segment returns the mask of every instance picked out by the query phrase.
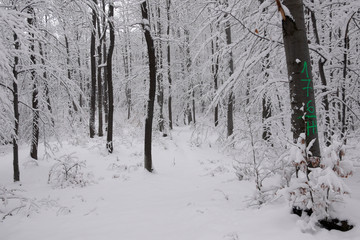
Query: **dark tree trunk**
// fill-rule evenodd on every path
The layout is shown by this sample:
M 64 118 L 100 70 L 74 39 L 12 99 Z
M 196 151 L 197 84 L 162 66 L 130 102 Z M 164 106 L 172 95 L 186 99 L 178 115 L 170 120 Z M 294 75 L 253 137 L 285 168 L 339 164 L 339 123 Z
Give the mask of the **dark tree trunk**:
M 104 118 L 105 124 L 107 127 L 108 121 L 108 112 L 109 108 L 108 99 L 108 92 L 107 73 L 107 67 L 104 67 L 103 71 L 104 89 L 104 102 L 103 100 L 104 108 Z M 103 57 L 103 61 L 106 62 L 107 56 L 106 36 L 106 31 L 104 32 L 103 41 L 103 52 L 102 50 Z M 107 28 L 106 27 L 106 22 L 105 15 L 103 15 L 102 23 L 103 25 L 103 29 Z M 105 0 L 102 0 L 102 9 L 105 14 Z
M 325 127 L 324 134 L 325 142 L 326 146 L 330 146 L 331 142 L 330 124 L 329 109 L 329 103 L 328 96 L 326 93 L 327 82 L 324 69 L 324 65 L 326 61 L 326 59 L 319 58 L 318 63 L 319 72 L 321 83 L 323 86 L 322 91 L 324 95 L 322 99 L 322 105 L 324 106 L 325 114 Z M 317 22 L 316 17 L 314 11 L 311 11 L 311 17 L 314 35 L 315 37 L 315 42 L 316 44 L 320 44 L 320 40 L 317 27 Z
M 147 45 L 149 62 L 149 95 L 147 109 L 147 116 L 145 122 L 145 132 L 144 155 L 144 163 L 145 169 L 151 172 L 153 171 L 152 164 L 152 125 L 153 119 L 154 105 L 156 89 L 156 71 L 157 73 L 156 64 L 156 60 L 154 44 L 150 31 L 149 19 L 146 1 L 144 1 L 141 5 L 142 16 L 143 20 L 143 25 L 144 33 Z
M 92 11 L 92 24 L 91 39 L 90 52 L 91 72 L 91 84 L 90 115 L 89 125 L 90 129 L 90 138 L 94 138 L 95 134 L 95 126 L 96 96 L 96 69 L 95 48 L 95 40 L 96 32 L 95 34 L 97 14 L 94 8 Z M 97 4 L 97 0 L 94 0 L 94 3 Z
M 34 39 L 34 34 L 30 33 L 31 44 L 30 48 L 31 54 L 30 59 L 32 66 L 33 64 L 33 68 L 31 71 L 31 80 L 33 84 L 32 95 L 32 108 L 33 112 L 32 133 L 31 145 L 30 156 L 34 159 L 38 160 L 38 153 L 39 131 L 39 121 L 38 92 L 36 74 L 35 66 L 36 62 L 35 56 Z M 34 18 L 34 10 L 32 7 L 28 7 L 27 12 L 32 17 L 27 19 L 30 28 L 33 28 L 35 24 L 34 23 L 35 19 Z
M 70 60 L 70 48 L 68 38 L 66 34 L 64 37 L 65 41 L 65 45 L 67 56 L 66 60 L 67 66 L 67 76 L 69 80 L 72 80 L 72 78 L 70 66 L 71 61 Z M 74 113 L 72 112 L 77 112 L 78 110 L 77 106 L 75 102 L 70 93 L 68 91 L 69 99 L 72 103 L 72 107 L 73 111 L 69 109 L 70 114 Z
M 189 123 L 192 122 L 195 124 L 196 124 L 196 114 L 195 95 L 195 87 L 192 79 L 190 74 L 192 62 L 191 58 L 190 45 L 190 32 L 188 28 L 186 26 L 184 30 L 184 31 L 186 46 L 186 66 L 187 76 L 190 82 L 189 91 L 189 101 L 190 101 L 189 105 L 187 106 L 189 107 L 188 116 Z M 192 107 L 190 110 L 190 104 L 191 103 Z
M 45 67 L 45 59 L 46 57 L 43 50 L 43 46 L 41 42 L 39 42 L 39 51 L 41 58 L 41 64 L 42 64 L 44 68 L 43 77 L 45 92 L 45 94 L 47 105 L 48 110 L 51 115 L 51 122 L 53 128 L 55 126 L 55 122 L 53 117 L 52 114 L 52 109 L 48 85 L 47 71 Z M 47 36 L 47 34 L 45 34 L 45 39 Z
M 169 129 L 171 130 L 173 129 L 172 110 L 172 87 L 171 68 L 171 57 L 170 38 L 170 14 L 171 0 L 167 0 L 166 2 L 167 6 L 167 34 L 168 38 L 167 47 L 167 62 L 168 66 L 167 70 L 169 86 L 168 107 Z
M 157 54 L 156 58 L 157 62 L 157 70 L 158 68 L 157 75 L 157 102 L 159 106 L 159 122 L 158 120 L 159 131 L 162 132 L 164 131 L 164 119 L 163 112 L 164 98 L 163 77 L 163 71 L 162 73 L 163 67 L 163 61 L 162 42 L 161 37 L 162 33 L 161 16 L 160 7 L 158 4 L 157 9 L 157 36 L 159 40 L 157 42 Z
M 97 51 L 98 63 L 97 74 L 98 96 L 97 101 L 98 99 L 98 135 L 99 137 L 103 136 L 103 112 L 102 108 L 103 104 L 102 86 L 102 76 L 101 71 L 102 67 L 98 67 L 102 64 L 102 45 L 103 39 L 101 39 L 101 36 L 100 21 L 98 16 L 97 21 L 97 25 L 99 41 L 99 46 L 98 44 Z M 102 30 L 105 31 L 105 29 Z
M 346 80 L 347 76 L 348 56 L 348 52 L 350 48 L 349 28 L 350 22 L 355 14 L 356 13 L 355 11 L 349 19 L 346 26 L 344 37 L 344 58 L 343 77 L 343 81 L 341 85 L 342 102 L 342 106 L 341 110 L 342 114 L 341 119 L 341 136 L 343 140 L 344 144 L 346 144 L 347 143 L 346 134 L 348 126 L 346 112 L 347 114 L 346 108 L 347 110 L 346 101 Z
M 288 8 L 294 19 L 294 22 L 290 17 L 286 16 L 282 8 L 280 10 L 283 18 L 282 25 L 285 50 L 288 74 L 290 91 L 290 96 L 292 113 L 291 120 L 293 136 L 294 141 L 297 141 L 301 133 L 305 133 L 307 147 L 314 139 L 314 141 L 310 149 L 312 156 L 308 156 L 308 164 L 312 167 L 318 167 L 320 156 L 321 156 L 320 151 L 317 127 L 317 119 L 313 83 L 308 44 L 304 19 L 303 0 L 284 0 L 283 4 Z M 279 0 L 276 1 L 280 5 Z
M 262 99 L 262 112 L 263 128 L 262 139 L 266 141 L 269 141 L 270 139 L 271 133 L 269 125 L 266 121 L 270 116 L 271 118 L 271 106 L 270 102 L 268 98 L 265 93 Z
M 115 40 L 115 32 L 113 19 L 114 13 L 114 5 L 113 3 L 109 3 L 109 15 L 108 13 L 109 18 L 108 22 L 109 28 L 109 39 L 110 37 L 109 50 L 107 56 L 107 73 L 108 95 L 108 103 L 109 107 L 108 114 L 107 140 L 107 142 L 106 146 L 108 150 L 109 154 L 113 152 L 113 116 L 114 108 L 113 93 L 112 72 L 112 57 L 114 48 Z
M 227 136 L 229 137 L 233 134 L 233 130 L 234 126 L 233 125 L 233 104 L 234 98 L 233 93 L 231 88 L 229 95 L 229 97 L 227 107 Z M 229 58 L 228 62 L 229 72 L 229 77 L 231 77 L 234 71 L 234 67 L 233 60 L 232 51 L 230 47 L 232 43 L 230 22 L 229 19 L 226 23 L 225 31 L 226 37 L 227 45 L 229 48 Z M 228 4 L 227 0 L 225 1 L 225 5 L 227 8 Z M 225 19 L 227 16 L 227 14 L 225 14 Z
M 14 119 L 15 119 L 14 126 L 14 133 L 12 138 L 13 148 L 13 164 L 14 182 L 20 181 L 20 176 L 19 165 L 18 158 L 19 160 L 18 147 L 18 143 L 19 121 L 19 107 L 18 102 L 19 104 L 18 97 L 18 82 L 17 84 L 18 74 L 17 67 L 19 63 L 19 59 L 17 55 L 18 54 L 17 52 L 14 58 L 13 75 L 13 97 Z M 15 32 L 13 35 L 14 41 L 15 51 L 17 51 L 18 50 L 20 46 L 17 35 Z
M 213 77 L 214 84 L 214 87 L 215 95 L 218 89 L 218 78 L 219 62 L 219 58 L 217 53 L 218 47 L 218 42 L 217 44 L 218 39 L 216 36 L 215 40 L 212 40 L 211 43 L 212 62 L 211 68 Z M 219 107 L 217 103 L 214 110 L 214 123 L 215 127 L 218 125 L 219 117 L 218 109 Z M 211 32 L 213 32 L 213 30 L 211 26 Z M 214 43 L 215 41 L 215 45 Z

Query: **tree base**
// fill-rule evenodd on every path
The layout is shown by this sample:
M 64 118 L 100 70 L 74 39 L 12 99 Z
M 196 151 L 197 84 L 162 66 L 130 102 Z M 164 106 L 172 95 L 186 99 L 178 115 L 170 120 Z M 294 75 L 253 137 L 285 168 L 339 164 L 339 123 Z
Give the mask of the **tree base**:
M 329 230 L 336 230 L 345 232 L 350 230 L 353 229 L 354 226 L 349 224 L 347 220 L 340 220 L 336 218 L 334 219 L 323 219 L 318 221 L 320 227 Z M 298 215 L 300 218 L 304 212 L 305 213 L 309 216 L 311 216 L 313 212 L 313 210 L 311 209 L 306 209 L 304 210 L 297 207 L 293 207 L 292 212 L 292 213 Z

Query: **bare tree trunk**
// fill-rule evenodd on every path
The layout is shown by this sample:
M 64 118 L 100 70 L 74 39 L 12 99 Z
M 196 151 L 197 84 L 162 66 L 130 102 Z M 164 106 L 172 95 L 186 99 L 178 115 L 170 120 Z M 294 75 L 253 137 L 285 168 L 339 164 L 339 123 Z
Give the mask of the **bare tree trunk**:
M 319 74 L 320 75 L 321 83 L 323 86 L 322 91 L 324 95 L 322 99 L 322 105 L 324 106 L 325 114 L 325 127 L 324 134 L 325 142 L 326 146 L 330 146 L 331 140 L 330 126 L 329 105 L 328 95 L 324 93 L 326 93 L 327 82 L 324 69 L 324 64 L 326 63 L 326 59 L 319 58 L 318 62 Z M 309 12 L 311 15 L 312 25 L 315 38 L 315 42 L 316 44 L 320 44 L 320 40 L 317 27 L 317 22 L 316 17 L 314 11 Z
M 283 4 L 287 7 L 292 15 L 294 20 L 287 16 L 282 8 L 279 0 L 276 0 L 283 19 L 282 23 L 284 43 L 289 81 L 291 106 L 292 111 L 291 122 L 294 141 L 297 141 L 301 133 L 305 133 L 306 137 L 306 147 L 312 142 L 310 149 L 312 156 L 308 156 L 308 166 L 315 167 L 319 166 L 320 158 L 320 151 L 317 127 L 317 118 L 312 76 L 309 52 L 308 43 L 304 19 L 303 0 L 284 0 Z
M 169 128 L 171 130 L 173 129 L 172 110 L 172 87 L 171 68 L 171 57 L 170 38 L 170 14 L 171 0 L 167 0 L 166 2 L 167 6 L 167 34 L 168 38 L 167 47 L 167 62 L 168 66 L 167 70 L 169 86 L 168 107 Z
M 218 89 L 218 79 L 219 61 L 219 57 L 217 52 L 218 48 L 218 42 L 217 44 L 218 38 L 217 36 L 214 41 L 213 39 L 211 42 L 212 64 L 211 67 L 213 78 L 215 95 Z M 219 110 L 219 106 L 217 103 L 214 110 L 214 123 L 215 127 L 218 126 L 219 117 L 218 108 Z M 211 27 L 210 25 L 211 31 L 212 34 L 213 32 L 212 25 Z
M 90 52 L 91 72 L 91 84 L 90 115 L 90 120 L 89 124 L 90 130 L 90 138 L 94 138 L 95 134 L 95 126 L 96 96 L 96 69 L 95 48 L 95 40 L 96 32 L 95 34 L 97 14 L 94 8 L 92 11 L 92 22 L 91 41 Z M 93 0 L 95 5 L 96 3 L 97 5 L 97 0 Z
M 227 136 L 230 137 L 233 133 L 233 127 L 234 129 L 233 122 L 233 104 L 234 98 L 233 93 L 231 88 L 229 95 L 227 107 Z M 228 65 L 229 67 L 229 77 L 231 77 L 234 71 L 234 67 L 233 60 L 232 51 L 230 47 L 232 43 L 230 22 L 229 19 L 226 23 L 225 30 L 227 45 L 230 48 L 228 53 L 229 55 Z M 228 5 L 228 1 L 226 0 L 225 3 L 226 8 Z M 225 14 L 224 18 L 227 18 L 227 14 Z
M 158 39 L 156 46 L 157 45 L 156 53 L 157 53 L 156 57 L 157 63 L 157 102 L 159 106 L 159 118 L 158 123 L 159 131 L 162 132 L 164 131 L 164 117 L 163 113 L 164 99 L 163 75 L 163 58 L 162 41 L 161 39 L 162 35 L 161 14 L 159 3 L 159 2 L 157 4 L 157 32 L 156 32 Z
M 348 56 L 348 52 L 350 48 L 349 28 L 350 22 L 355 14 L 356 13 L 355 11 L 349 19 L 346 26 L 344 37 L 344 57 L 343 78 L 343 82 L 341 86 L 342 100 L 342 113 L 341 124 L 342 122 L 341 129 L 341 136 L 344 142 L 345 145 L 347 141 L 346 137 L 346 134 L 348 126 L 346 112 L 347 107 L 346 104 L 346 82 L 347 74 Z
M 102 67 L 100 67 L 102 63 L 102 44 L 103 40 L 101 36 L 100 21 L 99 17 L 97 17 L 97 27 L 99 40 L 99 44 L 97 48 L 98 65 L 97 70 L 97 77 L 98 93 L 97 97 L 98 103 L 98 135 L 99 137 L 103 136 L 103 112 L 102 108 L 103 104 L 102 102 L 103 100 L 102 89 L 103 91 L 102 84 L 102 75 L 101 71 Z M 105 29 L 102 30 L 105 31 Z
M 45 90 L 45 94 L 47 105 L 48 110 L 51 115 L 52 115 L 52 111 L 51 100 L 50 100 L 48 84 L 47 71 L 45 67 L 43 74 L 44 85 Z M 43 46 L 41 42 L 39 42 L 39 53 L 41 57 L 41 63 L 44 67 L 45 65 L 45 61 L 46 55 L 43 50 Z M 55 122 L 53 116 L 51 116 L 51 122 L 53 128 L 55 126 Z M 47 34 L 45 34 L 45 39 L 47 36 Z
M 109 109 L 108 98 L 108 92 L 107 73 L 107 67 L 104 67 L 103 70 L 104 89 L 104 96 L 103 100 L 104 108 L 104 116 L 105 124 L 107 127 L 108 121 L 108 113 Z M 104 32 L 103 41 L 103 52 L 102 50 L 103 58 L 103 62 L 106 62 L 107 56 L 106 34 L 106 31 Z M 104 15 L 103 13 L 102 24 L 104 30 L 106 28 L 105 9 L 105 0 L 102 0 L 102 8 Z
M 156 71 L 157 73 L 156 64 L 156 60 L 154 44 L 150 31 L 150 26 L 149 22 L 148 11 L 146 1 L 141 3 L 141 8 L 143 21 L 143 25 L 144 33 L 147 44 L 149 63 L 149 81 L 150 79 L 149 88 L 149 95 L 147 109 L 147 116 L 145 122 L 145 130 L 144 153 L 144 163 L 145 169 L 151 172 L 153 171 L 152 164 L 152 125 L 153 119 L 154 105 L 156 89 Z
M 31 53 L 32 51 L 30 58 L 32 66 L 33 64 L 33 68 L 31 71 L 31 79 L 33 84 L 32 95 L 32 107 L 33 113 L 32 132 L 31 147 L 30 156 L 34 159 L 38 160 L 38 153 L 39 131 L 39 115 L 38 96 L 38 92 L 36 76 L 35 63 L 36 65 L 34 42 L 34 34 L 30 32 L 31 43 L 30 48 Z M 32 7 L 28 7 L 27 12 L 31 17 L 27 19 L 30 28 L 33 28 L 35 25 L 35 15 L 34 10 Z
M 109 12 L 108 16 L 109 18 L 108 22 L 109 28 L 109 39 L 110 37 L 109 50 L 107 56 L 107 73 L 108 95 L 108 102 L 109 106 L 108 117 L 107 138 L 107 142 L 106 146 L 108 150 L 109 154 L 113 152 L 113 118 L 114 106 L 113 93 L 112 72 L 112 58 L 115 42 L 115 32 L 113 19 L 114 13 L 114 3 L 110 1 L 109 6 Z
M 12 137 L 13 149 L 13 168 L 14 182 L 20 181 L 20 175 L 18 159 L 19 159 L 18 148 L 18 143 L 19 121 L 19 110 L 18 89 L 18 84 L 17 80 L 18 78 L 18 74 L 17 67 L 19 63 L 19 59 L 17 55 L 17 53 L 14 58 L 13 75 L 13 98 L 14 118 L 15 120 L 14 125 L 14 133 Z M 18 40 L 18 37 L 16 33 L 13 33 L 15 51 L 19 50 L 20 44 Z

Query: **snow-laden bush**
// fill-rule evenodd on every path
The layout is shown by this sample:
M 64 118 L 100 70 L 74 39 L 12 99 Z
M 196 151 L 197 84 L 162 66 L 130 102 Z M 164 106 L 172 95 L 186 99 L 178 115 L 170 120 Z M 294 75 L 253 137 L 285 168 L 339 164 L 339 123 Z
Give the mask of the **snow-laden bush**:
M 301 134 L 296 145 L 291 150 L 289 159 L 296 168 L 296 172 L 291 180 L 289 188 L 287 189 L 289 200 L 295 212 L 298 211 L 298 214 L 303 216 L 304 222 L 303 230 L 315 229 L 315 226 L 322 220 L 330 220 L 336 218 L 334 210 L 334 204 L 343 202 L 344 195 L 349 194 L 350 190 L 340 177 L 348 177 L 352 172 L 352 167 L 350 163 L 339 159 L 343 155 L 341 147 L 336 143 L 326 149 L 323 158 L 320 163 L 320 167 L 314 168 L 310 168 L 308 164 L 308 158 L 312 155 L 309 151 L 311 144 L 307 147 L 305 145 L 305 134 Z
M 30 199 L 25 197 L 18 193 L 19 190 L 13 189 L 10 190 L 2 186 L 0 186 L 0 221 L 10 216 L 21 213 L 27 216 L 29 216 L 33 211 L 37 212 L 39 207 L 38 206 L 34 201 Z
M 55 159 L 56 163 L 52 166 L 49 172 L 48 179 L 48 183 L 54 185 L 52 186 L 57 187 L 64 188 L 70 186 L 78 186 L 83 187 L 89 184 L 94 182 L 94 178 L 93 174 L 84 172 L 83 169 L 86 168 L 86 161 L 79 161 L 72 153 L 64 155 L 57 159 Z

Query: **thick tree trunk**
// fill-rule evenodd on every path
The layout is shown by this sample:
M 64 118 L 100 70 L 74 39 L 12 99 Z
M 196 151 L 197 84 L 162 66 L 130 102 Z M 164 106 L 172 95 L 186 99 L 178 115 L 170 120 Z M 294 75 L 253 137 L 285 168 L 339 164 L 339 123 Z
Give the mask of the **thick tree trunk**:
M 109 18 L 108 22 L 109 28 L 109 39 L 110 37 L 109 50 L 107 56 L 107 73 L 108 95 L 108 103 L 109 107 L 108 116 L 107 139 L 107 143 L 106 146 L 108 150 L 109 154 L 113 152 L 113 118 L 114 106 L 113 93 L 112 72 L 112 57 L 114 48 L 115 40 L 115 32 L 113 19 L 114 13 L 114 3 L 112 2 L 110 3 L 109 4 Z
M 144 1 L 141 5 L 142 16 L 143 20 L 143 25 L 144 33 L 147 45 L 149 62 L 149 95 L 147 109 L 147 116 L 145 122 L 145 130 L 144 153 L 144 163 L 145 169 L 151 172 L 153 171 L 152 166 L 152 125 L 153 119 L 154 105 L 156 89 L 156 71 L 157 73 L 156 64 L 156 60 L 154 44 L 150 31 L 150 26 L 149 22 L 148 11 L 146 1 Z
M 304 19 L 303 0 L 284 0 L 283 3 L 289 10 L 293 17 L 294 21 L 289 17 L 285 15 L 284 10 L 281 11 L 283 19 L 282 23 L 283 31 L 283 35 L 288 73 L 290 92 L 290 97 L 292 113 L 291 120 L 293 136 L 294 142 L 298 139 L 301 133 L 305 133 L 307 147 L 312 142 L 310 149 L 312 156 L 308 156 L 308 165 L 312 167 L 317 167 L 321 156 L 320 151 L 317 127 L 317 119 L 313 83 L 308 44 Z M 277 0 L 278 4 L 281 3 Z
M 171 68 L 171 57 L 170 38 L 170 14 L 171 0 L 167 0 L 166 2 L 167 12 L 167 34 L 168 38 L 167 45 L 167 62 L 168 66 L 167 67 L 168 81 L 169 85 L 168 108 L 169 128 L 171 130 L 173 129 L 172 110 L 172 87 Z
M 96 96 L 96 69 L 95 48 L 95 40 L 96 32 L 95 34 L 97 14 L 94 8 L 92 11 L 92 28 L 93 28 L 91 32 L 90 54 L 91 70 L 91 87 L 90 108 L 90 117 L 89 121 L 90 133 L 90 138 L 93 138 L 95 135 L 95 126 Z M 94 3 L 97 4 L 97 0 L 94 0 Z
M 17 80 L 18 78 L 18 74 L 17 67 L 19 63 L 19 59 L 17 55 L 16 54 L 14 58 L 13 75 L 13 100 L 14 120 L 15 118 L 14 127 L 14 133 L 12 138 L 13 148 L 13 172 L 14 182 L 20 181 L 20 176 L 19 165 L 18 158 L 19 160 L 18 147 L 18 143 L 19 121 L 19 107 L 18 102 L 19 104 L 18 93 L 18 84 Z M 18 38 L 16 33 L 13 34 L 15 50 L 16 51 L 19 49 L 20 45 Z
M 36 74 L 35 66 L 36 62 L 35 56 L 34 35 L 33 33 L 30 33 L 31 43 L 30 48 L 31 54 L 30 59 L 32 66 L 33 64 L 33 68 L 31 71 L 31 80 L 33 84 L 32 95 L 32 109 L 33 113 L 32 132 L 31 146 L 30 155 L 33 159 L 38 159 L 38 153 L 39 131 L 39 115 L 38 96 L 38 92 Z M 34 10 L 32 7 L 28 7 L 27 12 L 32 17 L 27 19 L 30 28 L 33 28 L 35 19 L 34 18 Z

